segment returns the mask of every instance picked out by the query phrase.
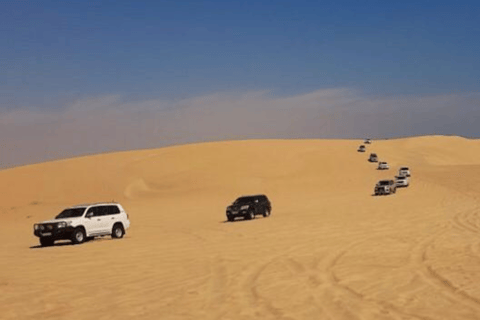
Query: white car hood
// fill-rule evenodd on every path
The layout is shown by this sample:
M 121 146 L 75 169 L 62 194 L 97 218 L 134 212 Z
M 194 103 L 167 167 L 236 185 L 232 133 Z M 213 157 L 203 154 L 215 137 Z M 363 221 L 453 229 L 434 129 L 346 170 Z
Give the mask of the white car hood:
M 48 220 L 39 222 L 36 224 L 44 224 L 53 223 L 66 222 L 73 221 L 79 219 L 79 217 L 75 217 L 77 218 L 72 218 L 56 219 Z

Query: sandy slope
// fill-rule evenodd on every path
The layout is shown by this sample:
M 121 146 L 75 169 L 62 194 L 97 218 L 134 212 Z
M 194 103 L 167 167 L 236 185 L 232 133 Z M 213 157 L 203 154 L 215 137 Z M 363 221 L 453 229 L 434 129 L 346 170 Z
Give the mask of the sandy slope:
M 360 141 L 330 140 L 279 140 L 212 143 L 85 157 L 0 171 L 0 319 L 480 319 L 480 141 L 453 137 L 420 137 L 374 142 L 363 155 L 355 151 Z M 49 248 L 37 248 L 38 240 L 32 234 L 32 223 L 55 216 L 65 205 L 104 200 L 119 200 L 131 215 L 132 227 L 124 240 L 101 239 L 78 246 L 62 245 Z M 225 223 L 224 209 L 237 195 L 266 192 L 274 204 L 271 218 Z M 374 184 L 380 178 L 394 176 L 393 170 L 380 172 L 365 160 L 370 151 L 375 151 L 395 169 L 404 163 L 412 167 L 412 186 L 390 197 L 371 197 Z

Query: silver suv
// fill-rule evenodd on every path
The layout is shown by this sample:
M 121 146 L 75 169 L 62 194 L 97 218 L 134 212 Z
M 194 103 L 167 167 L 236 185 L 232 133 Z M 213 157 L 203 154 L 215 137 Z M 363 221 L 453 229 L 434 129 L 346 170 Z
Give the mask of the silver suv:
M 380 180 L 376 185 L 374 191 L 375 195 L 388 195 L 396 193 L 396 190 L 397 186 L 394 180 Z
M 130 225 L 128 215 L 120 204 L 116 203 L 98 203 L 94 204 L 80 205 L 65 209 L 52 220 L 44 221 L 34 225 L 34 233 L 40 240 L 42 246 L 52 246 L 56 240 L 71 240 L 74 244 L 78 244 L 82 243 L 89 238 L 100 236 L 110 235 L 114 238 L 122 238 Z

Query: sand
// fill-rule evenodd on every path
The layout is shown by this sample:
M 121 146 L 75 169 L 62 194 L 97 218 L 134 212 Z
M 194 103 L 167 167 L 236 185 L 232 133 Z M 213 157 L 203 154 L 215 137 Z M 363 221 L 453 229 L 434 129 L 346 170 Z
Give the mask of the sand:
M 197 144 L 157 149 L 97 155 L 21 167 L 0 171 L 0 319 L 473 319 L 480 319 L 480 141 L 457 137 L 429 136 L 373 142 L 364 154 L 356 152 L 360 140 L 256 140 Z M 113 240 L 107 237 L 79 245 L 59 245 L 42 249 L 33 233 L 33 223 L 52 218 L 65 207 L 81 203 L 113 200 L 120 202 L 129 213 L 132 226 L 123 240 Z M 239 195 L 265 193 L 273 203 L 272 217 L 225 223 L 225 207 Z M 393 196 L 371 196 L 376 180 L 394 176 L 400 165 L 410 165 L 412 173 L 411 187 L 401 189 Z M 379 171 L 366 160 L 371 151 L 391 165 L 391 170 Z

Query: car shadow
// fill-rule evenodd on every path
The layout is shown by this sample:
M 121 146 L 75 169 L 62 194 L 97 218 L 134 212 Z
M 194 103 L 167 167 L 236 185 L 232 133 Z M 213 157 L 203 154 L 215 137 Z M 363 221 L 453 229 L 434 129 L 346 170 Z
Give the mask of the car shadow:
M 65 241 L 63 242 L 57 242 L 50 246 L 43 246 L 39 244 L 34 246 L 30 246 L 29 249 L 42 249 L 54 247 L 71 246 L 77 245 L 70 241 Z M 82 244 L 90 242 L 95 241 L 95 239 L 93 239 L 87 238 Z
M 42 249 L 52 247 L 72 246 L 75 245 L 71 242 L 62 242 L 60 243 L 54 243 L 53 245 L 49 246 L 43 246 L 39 244 L 40 245 L 37 245 L 29 247 L 31 249 Z
M 257 216 L 256 218 L 251 220 L 247 219 L 238 219 L 231 221 L 226 220 L 218 222 L 223 224 L 230 223 L 245 222 L 254 221 L 258 219 L 265 219 L 270 217 L 268 216 L 269 217 Z

